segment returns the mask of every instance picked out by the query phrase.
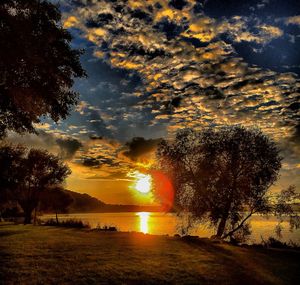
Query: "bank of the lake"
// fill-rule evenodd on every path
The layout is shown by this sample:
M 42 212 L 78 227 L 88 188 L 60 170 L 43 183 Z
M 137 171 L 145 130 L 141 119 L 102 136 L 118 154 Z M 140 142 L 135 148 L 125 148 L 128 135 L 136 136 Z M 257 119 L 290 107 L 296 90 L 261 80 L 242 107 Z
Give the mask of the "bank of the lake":
M 29 225 L 14 225 L 0 224 L 0 284 L 299 284 L 300 278 L 299 268 L 300 252 L 293 250 L 264 249 L 235 247 L 227 244 L 216 244 L 208 240 L 202 239 L 195 242 L 187 242 L 178 238 L 162 236 L 146 235 L 141 233 L 99 232 L 94 231 Z
M 107 226 L 115 226 L 119 231 L 128 232 L 140 232 L 157 235 L 168 235 L 172 236 L 176 234 L 180 233 L 181 220 L 174 213 L 152 212 L 124 212 L 122 213 L 84 213 L 60 214 L 58 219 L 63 220 L 74 219 L 81 220 L 89 224 L 92 228 Z M 254 215 L 250 220 L 251 224 L 252 234 L 247 243 L 261 243 L 263 238 L 265 240 L 272 236 L 276 237 L 275 228 L 279 221 L 273 216 L 269 216 L 268 218 L 257 215 Z M 287 243 L 291 241 L 300 245 L 300 228 L 291 232 L 289 224 L 286 219 L 282 224 L 283 228 L 282 233 L 282 241 Z M 190 234 L 202 237 L 210 237 L 215 234 L 214 229 L 204 225 L 197 225 L 195 228 L 191 229 Z M 45 215 L 40 217 L 43 221 L 51 218 L 55 219 L 55 215 Z

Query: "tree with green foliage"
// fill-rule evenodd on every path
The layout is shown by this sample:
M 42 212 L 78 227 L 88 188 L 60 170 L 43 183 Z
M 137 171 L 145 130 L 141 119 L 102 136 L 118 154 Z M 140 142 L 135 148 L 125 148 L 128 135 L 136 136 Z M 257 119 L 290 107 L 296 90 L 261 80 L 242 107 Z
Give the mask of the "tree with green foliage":
M 277 211 L 269 194 L 269 190 L 276 180 L 281 166 L 281 157 L 274 141 L 256 129 L 248 129 L 238 126 L 216 129 L 211 128 L 201 131 L 189 129 L 178 132 L 173 141 L 161 141 L 157 151 L 158 166 L 173 180 L 175 191 L 175 209 L 179 212 L 191 213 L 198 220 L 209 221 L 216 229 L 216 237 L 221 238 L 232 238 L 241 233 L 245 234 L 250 232 L 248 220 L 255 213 L 266 214 Z
M 71 90 L 75 77 L 82 77 L 86 75 L 79 61 L 82 50 L 71 49 L 70 42 L 72 38 L 70 33 L 62 27 L 61 13 L 58 7 L 50 1 L 42 0 L 0 0 L 0 137 L 4 135 L 7 130 L 12 130 L 18 132 L 34 132 L 34 123 L 40 123 L 40 116 L 49 116 L 56 122 L 60 119 L 65 119 L 73 105 L 77 103 L 78 94 Z

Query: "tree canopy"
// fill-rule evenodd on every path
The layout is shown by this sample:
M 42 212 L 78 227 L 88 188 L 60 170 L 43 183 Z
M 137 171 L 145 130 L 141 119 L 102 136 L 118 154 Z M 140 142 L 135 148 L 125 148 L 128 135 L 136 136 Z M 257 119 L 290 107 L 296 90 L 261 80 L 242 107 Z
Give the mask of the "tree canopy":
M 61 26 L 61 14 L 57 5 L 45 0 L 26 0 L 22 1 L 8 0 L 1 0 L 0 5 L 0 137 L 4 135 L 7 130 L 13 130 L 19 132 L 34 132 L 34 123 L 40 122 L 40 116 L 49 116 L 55 121 L 66 118 L 71 108 L 77 101 L 77 93 L 71 90 L 74 78 L 86 76 L 80 63 L 79 58 L 82 51 L 71 48 L 70 43 L 72 38 L 70 33 Z
M 217 229 L 217 236 L 221 238 L 233 234 L 236 230 L 245 229 L 247 219 L 254 213 L 263 213 L 269 210 L 270 202 L 267 193 L 271 185 L 276 181 L 281 165 L 281 158 L 275 143 L 260 131 L 255 129 L 247 129 L 243 127 L 236 126 L 232 127 L 224 127 L 216 130 L 211 128 L 200 132 L 190 129 L 178 132 L 175 139 L 171 141 L 164 140 L 158 147 L 157 156 L 160 168 L 164 170 L 172 179 L 175 189 L 175 208 L 179 211 L 189 212 L 199 219 L 208 219 Z

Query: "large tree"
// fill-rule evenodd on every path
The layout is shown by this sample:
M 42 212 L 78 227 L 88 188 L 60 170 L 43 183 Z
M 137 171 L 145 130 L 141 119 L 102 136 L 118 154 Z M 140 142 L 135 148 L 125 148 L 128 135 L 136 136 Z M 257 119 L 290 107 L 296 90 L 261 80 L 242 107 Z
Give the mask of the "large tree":
M 70 33 L 62 27 L 61 16 L 58 6 L 49 1 L 37 0 L 0 0 L 0 137 L 4 135 L 7 129 L 19 132 L 34 132 L 34 123 L 38 123 L 43 115 L 50 116 L 55 122 L 67 116 L 71 108 L 77 101 L 77 93 L 71 90 L 74 78 L 85 76 L 85 73 L 81 66 L 79 59 L 81 50 L 72 49 L 70 45 L 71 37 Z
M 236 126 L 217 129 L 211 128 L 200 132 L 190 129 L 180 131 L 173 141 L 164 141 L 158 146 L 157 156 L 160 167 L 172 178 L 175 188 L 175 208 L 180 212 L 185 211 L 190 213 L 198 219 L 208 219 L 211 224 L 216 227 L 216 235 L 220 238 L 225 238 L 242 229 L 246 229 L 247 221 L 254 213 L 268 213 L 271 209 L 271 202 L 267 194 L 270 187 L 276 180 L 281 166 L 281 158 L 276 144 L 259 130 Z

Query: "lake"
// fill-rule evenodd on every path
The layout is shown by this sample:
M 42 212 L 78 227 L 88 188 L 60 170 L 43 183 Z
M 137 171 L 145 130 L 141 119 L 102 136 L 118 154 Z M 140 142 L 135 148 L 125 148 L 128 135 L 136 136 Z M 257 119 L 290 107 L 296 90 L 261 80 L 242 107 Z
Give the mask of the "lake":
M 140 212 L 135 213 L 129 212 L 131 213 L 89 213 L 67 214 L 59 214 L 59 220 L 74 219 L 79 219 L 90 224 L 91 228 L 96 228 L 98 226 L 115 226 L 119 231 L 132 232 L 142 232 L 146 234 L 165 235 L 169 235 L 171 236 L 179 232 L 178 226 L 179 222 L 178 218 L 173 213 L 162 213 Z M 275 237 L 275 233 L 274 229 L 277 223 L 276 217 L 269 217 L 269 219 L 259 216 L 254 216 L 251 218 L 252 234 L 249 243 L 257 242 L 261 242 L 261 238 L 266 239 L 271 236 Z M 289 232 L 289 225 L 286 220 L 283 224 L 282 240 L 287 241 L 291 240 L 294 242 L 300 243 L 300 229 L 293 232 Z M 190 232 L 191 235 L 196 235 L 202 237 L 209 237 L 214 234 L 213 230 L 204 226 L 200 226 Z M 41 219 L 45 220 L 51 218 L 55 218 L 55 215 L 43 215 Z

